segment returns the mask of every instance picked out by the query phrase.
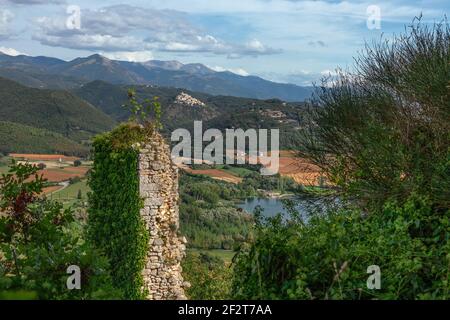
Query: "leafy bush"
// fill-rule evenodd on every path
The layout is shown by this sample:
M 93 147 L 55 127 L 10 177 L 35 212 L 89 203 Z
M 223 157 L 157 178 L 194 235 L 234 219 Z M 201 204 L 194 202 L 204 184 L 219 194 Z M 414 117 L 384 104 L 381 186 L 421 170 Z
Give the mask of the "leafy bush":
M 231 269 L 225 265 L 224 261 L 217 257 L 213 257 L 209 255 L 201 253 L 199 254 L 188 252 L 186 257 L 183 261 L 183 276 L 185 280 L 191 283 L 191 287 L 187 289 L 186 293 L 189 298 L 195 300 L 222 300 L 230 298 L 231 280 Z
M 238 255 L 234 268 L 233 289 L 234 298 L 243 299 L 448 299 L 450 291 L 450 234 L 449 211 L 444 215 L 433 214 L 429 201 L 420 197 L 413 197 L 401 207 L 392 202 L 387 204 L 381 213 L 364 216 L 357 210 L 333 212 L 325 216 L 312 215 L 307 224 L 295 219 L 287 221 L 277 217 L 258 224 L 254 243 Z M 381 270 L 381 290 L 369 290 L 366 284 L 368 277 L 367 268 L 372 265 L 378 265 Z M 435 233 L 428 236 L 418 236 L 431 225 Z
M 120 291 L 114 290 L 109 273 L 109 265 L 107 260 L 96 250 L 83 240 L 83 234 L 80 230 L 80 226 L 74 219 L 73 212 L 69 209 L 64 210 L 61 204 L 49 201 L 40 196 L 45 181 L 37 174 L 38 168 L 28 164 L 17 164 L 13 163 L 8 174 L 3 174 L 0 180 L 0 291 L 0 296 L 13 297 L 48 299 L 88 299 L 117 298 L 121 296 Z M 68 275 L 65 270 L 71 265 L 80 266 L 82 279 L 81 290 L 68 290 L 66 286 Z

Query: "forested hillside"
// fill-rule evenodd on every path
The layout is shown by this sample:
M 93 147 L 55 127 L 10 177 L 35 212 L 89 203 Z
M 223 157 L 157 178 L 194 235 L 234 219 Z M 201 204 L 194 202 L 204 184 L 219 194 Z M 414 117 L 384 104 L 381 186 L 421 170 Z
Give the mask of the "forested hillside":
M 88 103 L 68 91 L 44 90 L 26 87 L 8 79 L 0 78 L 0 112 L 2 139 L 0 143 L 0 150 L 10 152 L 54 152 L 58 151 L 68 154 L 86 154 L 89 148 L 80 144 L 86 143 L 94 135 L 111 129 L 116 123 L 113 119 Z
M 111 118 L 81 99 L 70 93 L 65 91 L 42 90 L 26 87 L 6 79 L 0 77 L 0 118 L 4 121 L 19 123 L 28 125 L 57 132 L 69 138 L 79 141 L 85 139 L 91 135 L 97 133 L 111 129 L 115 123 Z
M 83 156 L 87 155 L 89 151 L 89 147 L 85 146 L 67 138 L 60 134 L 48 130 L 10 122 L 0 121 L 0 135 L 3 139 L 0 143 L 0 153 L 6 154 L 11 153 L 35 153 L 72 155 Z
M 183 128 L 193 130 L 193 120 L 203 120 L 203 129 L 214 128 L 221 130 L 229 128 L 256 129 L 260 128 L 275 129 L 280 129 L 280 144 L 283 149 L 289 149 L 298 146 L 299 130 L 304 124 L 305 103 L 286 103 L 277 99 L 262 100 L 227 96 L 215 96 L 202 93 L 173 88 L 149 86 L 120 86 L 101 81 L 93 81 L 74 91 L 75 94 L 89 102 L 119 122 L 129 119 L 130 112 L 122 106 L 127 103 L 127 89 L 131 87 L 135 89 L 137 94 L 142 100 L 157 97 L 162 106 L 162 112 L 161 119 L 164 126 L 162 131 L 167 137 L 174 129 Z M 178 96 L 183 92 L 205 104 L 204 106 L 190 106 L 177 100 Z

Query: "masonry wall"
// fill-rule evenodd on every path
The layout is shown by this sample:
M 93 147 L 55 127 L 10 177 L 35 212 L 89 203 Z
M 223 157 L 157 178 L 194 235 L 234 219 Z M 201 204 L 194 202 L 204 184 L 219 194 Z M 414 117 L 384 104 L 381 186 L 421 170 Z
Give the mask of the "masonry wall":
M 186 239 L 178 236 L 179 223 L 178 192 L 178 170 L 171 160 L 169 147 L 157 132 L 149 143 L 140 150 L 139 161 L 140 193 L 144 201 L 144 206 L 141 210 L 141 215 L 145 222 L 150 236 L 149 250 L 145 267 L 143 271 L 144 285 L 148 292 L 148 299 L 155 300 L 175 299 L 179 300 L 186 299 L 184 287 L 190 285 L 183 280 L 180 262 L 184 258 Z

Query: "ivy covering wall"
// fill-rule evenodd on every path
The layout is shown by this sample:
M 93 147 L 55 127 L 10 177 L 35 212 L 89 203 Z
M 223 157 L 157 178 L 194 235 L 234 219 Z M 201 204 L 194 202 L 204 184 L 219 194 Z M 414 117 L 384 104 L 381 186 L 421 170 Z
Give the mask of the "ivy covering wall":
M 141 127 L 128 124 L 119 127 L 113 131 L 97 137 L 94 142 L 93 147 L 94 164 L 89 180 L 89 184 L 92 190 L 89 196 L 90 206 L 89 210 L 88 233 L 89 237 L 95 244 L 109 258 L 112 270 L 113 285 L 124 291 L 126 299 L 143 299 L 146 293 L 142 291 L 143 283 L 142 271 L 145 264 L 145 259 L 148 249 L 148 235 L 143 221 L 140 215 L 140 210 L 143 204 L 139 192 L 138 159 L 139 151 L 134 146 L 145 139 L 145 132 Z

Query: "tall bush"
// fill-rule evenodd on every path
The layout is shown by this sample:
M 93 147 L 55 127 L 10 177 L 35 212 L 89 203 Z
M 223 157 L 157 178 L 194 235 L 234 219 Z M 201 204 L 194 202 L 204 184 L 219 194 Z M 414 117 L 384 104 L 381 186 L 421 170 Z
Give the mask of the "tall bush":
M 336 79 L 328 79 L 317 91 L 309 113 L 309 128 L 305 131 L 302 155 L 321 168 L 331 182 L 341 194 L 357 199 L 368 207 L 380 207 L 388 199 L 403 201 L 412 193 L 417 192 L 428 195 L 438 207 L 448 206 L 450 197 L 448 180 L 443 171 L 448 164 L 450 145 L 450 30 L 447 20 L 430 27 L 419 21 L 414 22 L 405 33 L 397 36 L 391 41 L 382 41 L 368 47 L 358 59 L 353 73 L 340 72 Z M 441 186 L 435 183 L 441 180 Z

